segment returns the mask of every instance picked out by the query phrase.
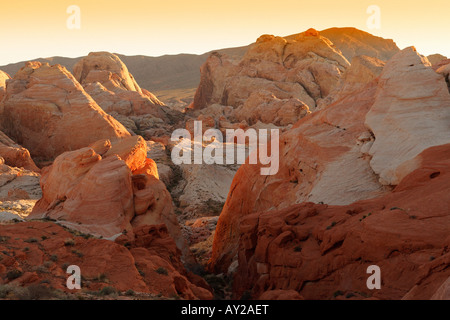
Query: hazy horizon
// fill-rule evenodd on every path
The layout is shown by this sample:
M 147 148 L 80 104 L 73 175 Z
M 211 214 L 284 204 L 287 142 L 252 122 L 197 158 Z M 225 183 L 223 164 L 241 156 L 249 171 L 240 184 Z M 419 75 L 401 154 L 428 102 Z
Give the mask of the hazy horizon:
M 187 3 L 181 0 L 155 1 L 130 0 L 124 5 L 115 0 L 101 0 L 94 3 L 85 0 L 39 1 L 26 0 L 19 2 L 3 4 L 2 11 L 5 17 L 0 21 L 0 26 L 4 30 L 5 48 L 0 55 L 0 66 L 29 60 L 59 56 L 71 58 L 82 57 L 93 51 L 109 51 L 129 56 L 140 55 L 155 57 L 180 54 L 203 54 L 212 50 L 244 46 L 254 42 L 262 33 L 283 36 L 302 32 L 310 28 L 322 30 L 334 27 L 353 27 L 380 37 L 394 40 L 400 49 L 414 45 L 421 54 L 428 55 L 437 53 L 450 56 L 450 43 L 447 39 L 448 22 L 444 19 L 436 19 L 436 12 L 446 12 L 450 7 L 450 2 L 446 0 L 430 0 L 425 7 L 422 1 L 412 0 L 406 5 L 399 2 L 383 0 L 342 1 L 320 0 L 314 3 L 305 1 L 281 0 L 276 2 L 248 0 L 244 2 L 233 0 L 223 3 L 200 0 L 194 0 Z M 66 22 L 71 15 L 66 9 L 72 5 L 80 7 L 80 29 L 69 29 Z M 370 29 L 367 21 L 372 14 L 366 11 L 371 4 L 380 7 L 380 29 Z

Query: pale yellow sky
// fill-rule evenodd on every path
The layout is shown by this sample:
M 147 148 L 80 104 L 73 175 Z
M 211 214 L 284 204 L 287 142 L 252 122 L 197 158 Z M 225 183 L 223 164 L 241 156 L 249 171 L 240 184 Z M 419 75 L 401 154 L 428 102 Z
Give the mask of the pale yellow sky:
M 423 54 L 439 53 L 450 56 L 449 18 L 450 4 L 449 0 L 314 0 L 179 0 L 156 1 L 152 0 L 53 0 L 30 0 L 10 1 L 0 0 L 0 28 L 3 32 L 1 38 L 0 65 L 42 57 L 58 56 L 75 57 L 87 55 L 90 51 L 107 51 L 130 55 L 144 55 L 155 56 L 182 53 L 202 53 L 212 50 L 249 44 L 262 34 L 287 35 L 304 31 L 311 27 L 319 30 L 332 27 L 354 27 L 395 41 L 400 48 L 413 45 Z M 65 12 L 70 5 L 77 5 L 81 11 L 81 29 L 69 30 L 66 25 L 69 14 Z M 381 25 L 380 30 L 367 28 L 367 20 L 370 15 L 366 11 L 370 4 L 380 7 Z

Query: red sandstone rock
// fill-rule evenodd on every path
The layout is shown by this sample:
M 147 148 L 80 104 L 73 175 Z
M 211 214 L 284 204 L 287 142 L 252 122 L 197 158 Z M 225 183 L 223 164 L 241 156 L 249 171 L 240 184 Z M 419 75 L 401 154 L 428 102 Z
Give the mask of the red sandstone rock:
M 41 171 L 35 164 L 31 158 L 30 154 L 28 150 L 18 145 L 2 132 L 0 130 L 0 156 L 5 160 L 5 164 L 15 167 L 22 167 L 25 169 L 37 172 Z
M 0 70 L 0 102 L 1 102 L 5 93 L 6 81 L 6 80 L 10 79 L 10 76 L 6 73 Z
M 234 279 L 235 298 L 239 296 L 249 289 L 254 297 L 268 298 L 273 296 L 270 290 L 295 290 L 306 299 L 363 298 L 370 297 L 380 299 L 437 299 L 445 297 L 445 282 L 450 276 L 448 266 L 450 262 L 450 214 L 449 209 L 450 199 L 447 195 L 450 190 L 450 144 L 429 148 L 420 154 L 420 167 L 405 177 L 392 193 L 374 199 L 361 201 L 345 206 L 332 206 L 309 203 L 298 204 L 282 210 L 251 214 L 241 218 L 238 257 L 239 264 Z M 378 265 L 381 269 L 382 286 L 380 290 L 369 290 L 365 284 L 369 275 L 366 271 L 369 265 Z
M 288 39 L 269 35 L 263 35 L 250 47 L 241 61 L 237 63 L 218 53 L 212 53 L 201 69 L 201 80 L 191 107 L 195 109 L 201 109 L 216 103 L 237 107 L 242 106 L 253 91 L 263 89 L 269 92 L 279 99 L 297 99 L 306 104 L 313 111 L 316 106 L 316 100 L 327 95 L 338 81 L 341 74 L 350 64 L 333 45 L 330 41 L 316 32 L 310 31 L 297 35 Z
M 370 143 L 372 138 L 370 134 L 364 135 L 367 130 L 364 124 L 365 115 L 372 105 L 376 90 L 376 83 L 371 83 L 363 90 L 328 107 L 303 118 L 291 129 L 280 136 L 280 161 L 279 170 L 274 176 L 260 176 L 261 164 L 253 165 L 245 164 L 241 166 L 234 177 L 225 205 L 221 213 L 216 231 L 212 260 L 215 265 L 226 271 L 236 252 L 239 229 L 238 220 L 249 213 L 267 210 L 271 208 L 285 208 L 297 203 L 309 201 L 337 204 L 348 204 L 358 200 L 377 196 L 386 192 L 377 180 L 370 167 L 369 160 L 361 151 L 366 143 Z
M 355 28 L 330 28 L 319 32 L 324 37 L 328 38 L 342 53 L 353 65 L 353 58 L 359 56 L 363 55 L 382 60 L 383 61 L 387 61 L 393 57 L 400 50 L 393 40 L 381 38 Z
M 164 297 L 179 296 L 186 299 L 211 299 L 212 295 L 209 289 L 203 284 L 189 275 L 180 261 L 180 253 L 165 227 L 160 225 L 143 228 L 136 231 L 135 239 L 126 246 L 112 241 L 76 236 L 54 223 L 32 222 L 27 222 L 6 226 L 0 224 L 0 284 L 27 286 L 40 284 L 45 279 L 44 286 L 65 291 L 69 293 L 80 293 L 66 288 L 66 280 L 69 275 L 65 272 L 68 265 L 76 265 L 80 267 L 82 278 L 82 291 L 96 291 L 107 286 L 111 286 L 123 293 L 128 290 L 132 290 L 137 293 L 151 293 L 155 295 L 160 294 Z M 16 279 L 8 278 L 7 273 L 14 271 L 19 272 Z M 167 276 L 162 272 L 157 272 L 158 268 L 164 268 L 167 272 Z
M 124 64 L 117 55 L 106 52 L 92 52 L 88 55 L 76 63 L 73 69 L 74 77 L 83 85 L 85 89 L 100 106 L 108 113 L 115 111 L 119 114 L 127 116 L 136 115 L 151 114 L 160 118 L 165 118 L 165 114 L 161 108 L 165 105 L 156 98 L 153 94 L 146 90 L 142 90 Z
M 378 92 L 374 103 L 366 117 L 366 124 L 371 130 L 375 136 L 375 141 L 367 153 L 372 157 L 370 164 L 373 170 L 380 178 L 380 183 L 388 185 L 396 185 L 410 172 L 415 169 L 413 158 L 428 147 L 448 143 L 450 135 L 450 95 L 444 79 L 433 71 L 427 59 L 418 54 L 414 48 L 410 47 L 403 50 L 395 55 L 385 66 L 380 76 Z
M 43 195 L 27 219 L 36 219 L 49 218 L 57 220 L 61 224 L 79 231 L 110 239 L 114 239 L 125 233 L 132 236 L 134 229 L 145 225 L 166 224 L 171 235 L 182 252 L 184 261 L 191 264 L 194 262 L 183 237 L 174 212 L 171 197 L 164 184 L 158 178 L 156 165 L 153 161 L 147 158 L 147 145 L 141 137 L 133 136 L 114 143 L 103 140 L 98 141 L 91 146 L 71 152 L 67 152 L 57 157 L 52 166 L 45 168 L 42 173 L 41 184 Z
M 410 49 L 405 49 L 390 60 L 382 73 L 380 84 L 376 78 L 360 90 L 344 97 L 332 104 L 302 119 L 280 137 L 280 169 L 274 176 L 261 176 L 259 172 L 261 165 L 242 165 L 235 176 L 226 203 L 218 221 L 211 263 L 221 271 L 226 271 L 236 254 L 239 229 L 238 220 L 247 214 L 288 207 L 294 204 L 308 201 L 338 205 L 346 205 L 359 200 L 373 198 L 389 192 L 393 185 L 397 185 L 400 179 L 416 169 L 419 164 L 417 153 L 431 146 L 447 143 L 449 134 L 447 124 L 449 117 L 449 95 L 445 87 L 445 81 L 428 66 L 423 64 L 418 54 Z M 383 108 L 389 108 L 395 112 L 385 112 Z M 375 131 L 367 130 L 367 124 Z M 409 67 L 408 61 L 412 61 L 413 66 Z M 381 178 L 374 173 L 383 173 Z M 399 173 L 394 175 L 392 168 Z
M 294 290 L 268 290 L 270 291 L 266 291 L 257 299 L 262 300 L 303 300 L 305 299 L 301 296 L 300 296 L 298 292 Z
M 104 112 L 65 68 L 59 65 L 51 66 L 37 62 L 28 62 L 8 83 L 5 96 L 0 108 L 3 130 L 9 137 L 29 150 L 32 156 L 44 160 L 52 160 L 57 156 L 65 151 L 74 150 L 84 147 L 102 138 L 114 140 L 129 136 L 127 130 L 119 123 Z
M 310 113 L 308 106 L 301 101 L 295 98 L 287 99 L 279 99 L 269 92 L 264 90 L 260 90 L 252 93 L 241 108 L 237 108 L 234 112 L 234 116 L 236 120 L 241 122 L 245 120 L 250 126 L 260 121 L 267 124 L 272 124 L 280 126 L 285 126 L 296 122 L 306 115 Z

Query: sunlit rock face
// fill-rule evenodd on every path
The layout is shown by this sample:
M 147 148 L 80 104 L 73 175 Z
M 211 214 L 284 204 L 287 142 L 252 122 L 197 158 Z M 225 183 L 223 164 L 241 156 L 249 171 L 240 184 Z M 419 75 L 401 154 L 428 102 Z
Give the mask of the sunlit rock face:
M 83 85 L 85 89 L 104 110 L 109 113 L 115 111 L 124 116 L 150 114 L 161 117 L 165 114 L 160 109 L 164 104 L 160 101 L 152 94 L 145 89 L 141 89 L 126 66 L 117 55 L 106 52 L 91 52 L 89 55 L 83 58 L 74 66 L 73 71 L 74 77 Z
M 18 145 L 11 139 L 7 135 L 0 131 L 0 155 L 4 160 L 4 164 L 14 167 L 23 168 L 31 171 L 40 172 L 39 168 L 35 164 L 28 150 Z
M 74 150 L 87 146 L 97 140 L 103 138 L 115 140 L 129 136 L 128 131 L 113 118 L 105 113 L 66 69 L 59 65 L 52 66 L 35 62 L 28 62 L 7 84 L 5 95 L 0 107 L 1 115 L 1 123 L 4 132 L 16 142 L 28 149 L 33 157 L 44 160 L 52 160 L 57 156 L 65 151 Z
M 43 286 L 43 282 L 52 290 L 58 289 L 62 293 L 50 298 L 64 299 L 64 291 L 70 298 L 74 292 L 66 287 L 67 266 L 74 265 L 79 267 L 83 276 L 82 291 L 77 291 L 77 297 L 89 297 L 89 292 L 97 293 L 106 287 L 113 288 L 121 293 L 130 292 L 146 299 L 155 299 L 179 297 L 183 299 L 212 299 L 211 289 L 203 279 L 187 271 L 181 262 L 179 250 L 164 225 L 147 226 L 136 229 L 135 235 L 126 242 L 100 239 L 74 233 L 54 223 L 33 221 L 7 225 L 0 224 L 0 232 L 2 236 L 0 244 L 0 273 L 2 286 L 7 283 L 9 288 L 19 287 L 19 292 L 27 292 L 27 287 Z M 8 280 L 7 275 L 14 271 L 18 277 L 12 281 Z M 17 299 L 12 293 L 8 298 Z M 159 275 L 155 270 L 164 270 Z
M 401 179 L 414 169 L 417 164 L 413 159 L 421 152 L 429 147 L 448 143 L 450 138 L 450 96 L 444 79 L 432 69 L 430 64 L 426 57 L 419 55 L 414 48 L 410 47 L 395 55 L 386 65 L 381 74 L 376 97 L 373 105 L 367 115 L 365 123 L 375 136 L 375 140 L 368 153 L 372 158 L 370 162 L 371 168 L 380 178 L 381 183 L 387 185 L 397 185 Z
M 92 52 L 77 62 L 73 68 L 74 76 L 82 85 L 85 90 L 98 104 L 103 110 L 109 114 L 126 127 L 131 134 L 140 134 L 147 138 L 154 136 L 160 136 L 169 135 L 173 129 L 171 125 L 175 125 L 181 116 L 180 112 L 170 109 L 153 94 L 147 90 L 140 87 L 126 66 L 117 55 L 107 52 Z
M 218 105 L 233 109 L 222 116 L 222 121 L 235 125 L 255 127 L 255 124 L 274 125 L 283 128 L 293 124 L 310 112 L 316 111 L 329 105 L 353 91 L 359 90 L 379 75 L 386 61 L 400 50 L 392 40 L 377 37 L 353 28 L 332 28 L 319 32 L 313 28 L 302 33 L 284 37 L 269 35 L 261 35 L 254 44 L 250 45 L 243 57 L 229 56 L 214 51 L 201 68 L 201 80 L 190 110 L 205 110 Z M 211 115 L 217 123 L 221 120 L 217 116 Z
M 110 140 L 100 140 L 88 147 L 61 154 L 50 167 L 46 167 L 42 172 L 41 184 L 43 195 L 27 219 L 39 219 L 48 218 L 56 220 L 61 224 L 79 231 L 113 240 L 122 235 L 132 238 L 136 229 L 146 225 L 165 224 L 170 234 L 183 254 L 186 263 L 192 263 L 193 261 L 180 230 L 173 208 L 172 199 L 165 186 L 159 179 L 156 165 L 154 161 L 147 158 L 147 143 L 139 136 L 133 136 L 111 144 Z
M 326 96 L 339 79 L 340 75 L 350 65 L 346 58 L 333 45 L 329 40 L 323 37 L 316 31 L 311 29 L 290 39 L 268 35 L 261 36 L 248 50 L 242 59 L 238 63 L 218 53 L 212 54 L 201 69 L 202 76 L 200 85 L 196 93 L 192 107 L 197 110 L 215 103 L 237 107 L 241 106 L 255 89 L 262 89 L 272 94 L 279 99 L 289 99 L 294 98 L 300 100 L 311 109 L 315 109 L 317 100 Z
M 10 79 L 10 76 L 6 73 L 0 70 L 0 102 L 1 102 L 5 93 L 6 81 L 6 80 Z
M 393 191 L 377 198 L 359 201 L 345 206 L 335 206 L 323 204 L 306 203 L 290 206 L 285 209 L 251 213 L 241 218 L 237 260 L 238 264 L 234 277 L 234 298 L 238 299 L 245 294 L 257 299 L 272 296 L 271 290 L 281 290 L 289 297 L 302 297 L 308 300 L 351 299 L 413 300 L 434 299 L 447 299 L 450 273 L 447 267 L 450 260 L 449 246 L 450 218 L 448 193 L 450 189 L 450 144 L 428 148 L 419 155 L 420 166 L 404 178 Z M 374 265 L 380 267 L 382 283 L 378 290 L 370 290 L 367 285 L 368 267 Z
M 297 203 L 310 202 L 332 205 L 347 205 L 364 199 L 374 199 L 391 194 L 391 190 L 422 164 L 420 153 L 433 147 L 449 143 L 450 101 L 444 78 L 433 70 L 429 62 L 412 48 L 408 48 L 398 53 L 387 62 L 379 76 L 373 77 L 379 70 L 377 63 L 367 70 L 368 83 L 355 91 L 348 93 L 343 90 L 336 101 L 300 120 L 280 137 L 280 168 L 277 174 L 266 177 L 258 174 L 259 165 L 242 165 L 235 176 L 226 203 L 218 221 L 214 242 L 211 264 L 212 271 L 225 272 L 237 257 L 241 231 L 239 221 L 251 213 L 284 209 Z M 346 79 L 351 84 L 352 76 Z
M 386 62 L 399 52 L 400 50 L 393 40 L 375 36 L 371 34 L 355 28 L 347 27 L 345 28 L 331 28 L 321 31 L 320 34 L 324 37 L 328 38 L 342 53 L 347 60 L 353 64 L 353 58 L 364 55 L 373 58 Z

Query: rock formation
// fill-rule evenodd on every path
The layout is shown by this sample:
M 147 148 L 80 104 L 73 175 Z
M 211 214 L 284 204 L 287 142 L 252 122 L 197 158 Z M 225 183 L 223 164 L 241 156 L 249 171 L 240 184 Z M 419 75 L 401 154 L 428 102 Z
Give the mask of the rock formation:
M 0 157 L 0 223 L 10 222 L 16 220 L 21 220 L 31 212 L 38 199 L 43 195 L 39 184 L 40 177 L 39 173 L 22 168 L 8 166 L 8 165 L 4 163 L 4 159 Z
M 83 86 L 86 91 L 99 105 L 106 112 L 112 115 L 130 131 L 141 133 L 147 130 L 155 128 L 160 128 L 168 130 L 167 125 L 178 113 L 167 108 L 155 95 L 139 86 L 125 65 L 116 54 L 105 52 L 91 52 L 89 55 L 83 58 L 74 65 L 73 70 L 74 76 Z
M 104 112 L 65 68 L 58 65 L 52 66 L 35 62 L 28 62 L 8 83 L 5 96 L 0 108 L 2 110 L 1 123 L 4 132 L 16 142 L 29 150 L 33 158 L 43 160 L 52 160 L 57 156 L 65 151 L 74 150 L 84 147 L 102 138 L 114 140 L 129 136 L 129 134 L 123 126 Z
M 433 69 L 435 69 L 437 73 L 442 75 L 444 78 L 447 84 L 448 90 L 450 93 L 450 59 L 446 59 L 441 61 L 435 65 L 433 65 Z
M 173 210 L 172 200 L 163 182 L 159 181 L 156 165 L 153 160 L 147 158 L 147 143 L 139 136 L 134 136 L 112 143 L 108 140 L 101 140 L 88 147 L 73 151 L 64 153 L 57 157 L 52 165 L 43 169 L 40 183 L 43 191 L 43 195 L 27 219 L 38 219 L 47 218 L 56 220 L 63 225 L 79 231 L 110 239 L 115 239 L 124 234 L 133 239 L 135 229 L 143 226 L 160 224 L 164 223 L 182 252 L 186 263 L 193 263 Z
M 361 55 L 353 58 L 351 66 L 343 73 L 339 81 L 327 97 L 319 101 L 317 109 L 323 108 L 342 98 L 348 96 L 354 92 L 358 92 L 380 75 L 384 67 L 385 63 L 377 58 Z
M 427 58 L 432 65 L 433 66 L 437 65 L 438 64 L 442 61 L 447 59 L 448 58 L 440 54 L 434 54 L 432 55 L 427 56 Z
M 339 79 L 341 74 L 350 64 L 333 45 L 329 40 L 321 36 L 317 31 L 311 29 L 290 39 L 268 35 L 260 36 L 255 44 L 251 45 L 241 61 L 237 64 L 218 53 L 211 55 L 201 69 L 202 78 L 192 106 L 195 109 L 200 109 L 215 103 L 237 107 L 242 106 L 253 91 L 263 89 L 269 92 L 279 99 L 298 99 L 311 109 L 315 109 L 317 100 L 327 96 Z
M 345 206 L 329 206 L 325 204 L 303 203 L 280 210 L 249 214 L 241 219 L 238 256 L 238 266 L 234 280 L 236 299 L 248 290 L 255 298 L 271 297 L 270 290 L 296 291 L 306 299 L 363 299 L 367 298 L 386 299 L 418 299 L 443 298 L 444 285 L 450 275 L 447 267 L 450 262 L 450 218 L 448 193 L 450 189 L 450 144 L 429 148 L 420 154 L 420 167 L 405 177 L 392 193 L 370 200 L 361 201 Z M 371 265 L 378 265 L 382 271 L 382 285 L 380 290 L 369 290 L 366 285 L 367 275 L 366 270 Z
M 395 55 L 386 65 L 380 77 L 377 93 L 374 103 L 366 117 L 366 124 L 375 136 L 375 141 L 367 152 L 372 158 L 370 162 L 371 168 L 380 178 L 380 183 L 388 185 L 397 185 L 401 179 L 414 169 L 415 164 L 413 160 L 419 153 L 429 147 L 448 143 L 450 138 L 450 96 L 446 84 L 441 77 L 432 70 L 431 65 L 425 57 L 419 55 L 414 48 L 410 47 Z
M 273 124 L 279 126 L 286 126 L 295 123 L 299 119 L 310 113 L 308 106 L 297 98 L 283 99 L 279 99 L 270 92 L 263 90 L 252 92 L 243 105 L 234 111 L 233 116 L 238 122 L 244 122 L 253 125 L 260 121 L 267 124 Z
M 0 70 L 0 102 L 1 102 L 5 94 L 6 82 L 6 80 L 10 79 L 10 76 L 6 73 Z
M 242 165 L 235 176 L 225 205 L 219 219 L 215 235 L 211 265 L 212 270 L 224 273 L 237 257 L 240 229 L 238 221 L 251 213 L 286 208 L 298 203 L 309 202 L 348 206 L 356 201 L 384 196 L 403 179 L 420 166 L 420 152 L 434 146 L 449 143 L 449 96 L 444 79 L 433 71 L 429 63 L 412 48 L 408 48 L 396 54 L 386 65 L 381 75 L 361 89 L 302 119 L 280 137 L 280 168 L 277 174 L 270 176 L 259 176 L 260 165 Z
M 159 225 L 139 228 L 130 242 L 123 244 L 72 233 L 53 223 L 45 222 L 26 222 L 12 225 L 0 225 L 0 285 L 7 283 L 12 292 L 16 286 L 24 287 L 43 286 L 62 292 L 73 293 L 66 286 L 67 275 L 66 270 L 68 265 L 78 265 L 82 276 L 82 290 L 75 294 L 83 296 L 84 292 L 96 291 L 102 293 L 104 287 L 112 287 L 123 295 L 138 295 L 147 294 L 143 297 L 156 299 L 159 297 L 191 299 L 211 299 L 212 295 L 205 281 L 185 270 L 180 260 L 180 253 L 164 225 Z M 53 298 L 55 297 L 38 297 L 34 298 Z
M 141 89 L 123 62 L 114 54 L 106 52 L 92 52 L 74 65 L 73 70 L 74 77 L 85 87 L 85 89 L 106 112 L 116 111 L 120 114 L 125 115 L 134 115 L 151 114 L 163 116 L 160 107 L 165 105 L 152 94 L 145 89 Z
M 30 154 L 28 150 L 18 145 L 2 132 L 0 130 L 0 155 L 4 160 L 5 164 L 9 165 L 9 166 L 22 168 L 37 172 L 40 171 L 31 158 Z
M 400 50 L 393 40 L 381 38 L 355 28 L 331 28 L 320 31 L 320 34 L 328 39 L 341 51 L 345 58 L 353 64 L 352 58 L 363 55 L 378 59 L 383 61 L 387 61 L 393 57 Z
M 448 299 L 450 284 L 450 178 L 450 61 L 441 55 L 421 56 L 412 46 L 400 51 L 394 42 L 353 28 L 331 28 L 320 32 L 314 29 L 286 37 L 262 35 L 251 46 L 213 52 L 200 69 L 201 79 L 191 106 L 182 112 L 172 109 L 139 85 L 119 56 L 106 52 L 91 53 L 73 65 L 73 77 L 63 66 L 30 61 L 12 78 L 0 70 L 0 260 L 0 293 L 8 298 L 21 297 L 42 286 L 60 290 L 58 294 L 70 294 L 65 285 L 67 265 L 80 265 L 84 289 L 75 295 L 81 299 L 98 296 L 111 285 L 123 295 L 146 299 L 162 298 L 205 299 L 217 298 L 293 300 L 314 299 Z M 268 164 L 240 164 L 174 163 L 172 155 L 180 145 L 203 153 L 210 141 L 171 140 L 173 129 L 184 128 L 193 135 L 195 121 L 202 121 L 202 132 L 218 128 L 226 140 L 213 142 L 222 147 L 241 145 L 248 156 L 250 144 L 224 135 L 228 129 L 279 129 L 279 149 L 257 144 L 279 160 L 278 171 L 263 176 L 260 170 Z M 383 279 L 379 290 L 367 289 L 368 266 L 380 266 Z M 210 273 L 201 278 L 188 270 L 203 274 L 205 266 Z M 181 71 L 179 82 L 186 83 Z

